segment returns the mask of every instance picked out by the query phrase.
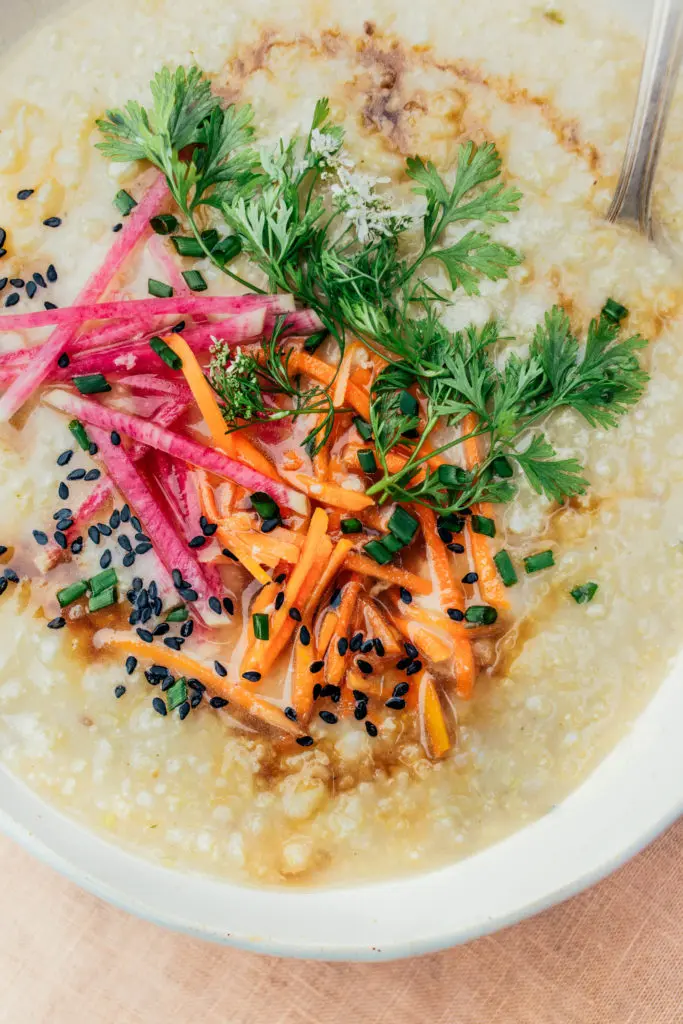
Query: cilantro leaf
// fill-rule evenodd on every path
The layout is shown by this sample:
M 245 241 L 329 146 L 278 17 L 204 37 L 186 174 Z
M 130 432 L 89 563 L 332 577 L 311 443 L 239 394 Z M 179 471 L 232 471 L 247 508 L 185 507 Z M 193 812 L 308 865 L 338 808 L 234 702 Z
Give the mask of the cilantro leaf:
M 513 458 L 521 468 L 535 491 L 559 502 L 569 497 L 584 493 L 589 483 L 581 474 L 583 468 L 576 459 L 571 458 L 565 459 L 559 458 L 552 446 L 542 434 L 536 434 L 526 450 L 522 452 L 511 450 L 507 452 L 508 457 Z
M 519 265 L 521 261 L 520 255 L 509 247 L 493 241 L 489 235 L 471 230 L 453 245 L 445 249 L 435 250 L 432 254 L 433 258 L 440 260 L 445 266 L 453 289 L 462 286 L 467 295 L 479 295 L 479 281 L 482 276 L 494 281 L 507 277 L 508 268 Z

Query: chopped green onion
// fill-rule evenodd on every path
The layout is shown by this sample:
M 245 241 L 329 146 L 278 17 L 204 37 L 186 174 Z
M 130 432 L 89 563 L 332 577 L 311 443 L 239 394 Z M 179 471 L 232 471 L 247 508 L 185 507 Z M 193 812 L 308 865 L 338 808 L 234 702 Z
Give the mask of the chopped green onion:
M 196 258 L 200 258 L 206 255 L 205 251 L 201 244 L 194 237 L 182 236 L 172 236 L 171 240 L 179 255 L 186 257 Z M 219 237 L 218 232 L 214 229 L 210 229 L 202 233 L 202 239 L 207 249 L 211 252 L 217 246 Z
M 392 558 L 391 552 L 385 547 L 384 543 L 378 540 L 373 540 L 364 545 L 364 551 L 380 565 L 388 564 Z
M 109 568 L 93 576 L 88 582 L 92 595 L 95 596 L 105 590 L 114 587 L 118 582 L 117 570 L 113 568 Z
M 170 235 L 173 231 L 177 230 L 178 225 L 178 221 L 176 217 L 170 214 L 163 214 L 151 218 L 150 225 L 156 234 L 164 236 Z
M 280 519 L 280 513 L 279 507 L 272 497 L 264 492 L 254 492 L 251 496 L 251 501 L 252 507 L 262 519 L 266 520 L 271 519 Z
M 472 605 L 465 612 L 465 620 L 470 623 L 478 625 L 491 625 L 497 620 L 498 614 L 496 609 L 490 606 L 480 605 Z
M 342 519 L 340 524 L 342 533 L 346 534 L 350 534 L 362 532 L 363 528 L 361 521 L 356 518 L 349 518 L 345 519 Z
M 213 257 L 221 266 L 224 266 L 238 256 L 242 250 L 242 243 L 239 237 L 231 234 L 213 246 L 209 246 Z
M 614 324 L 619 324 L 628 314 L 628 309 L 624 306 L 611 298 L 608 298 L 600 314 Z
M 202 274 L 196 270 L 192 270 L 188 271 L 183 271 L 182 275 L 188 287 L 194 292 L 202 292 L 207 290 L 208 286 Z
M 477 514 L 473 514 L 471 517 L 471 525 L 473 532 L 490 537 L 495 537 L 496 533 L 495 523 L 493 519 Z
M 399 551 L 405 546 L 405 542 L 400 537 L 393 533 L 383 535 L 381 542 L 382 546 L 393 555 Z
M 492 557 L 497 568 L 502 581 L 506 587 L 510 587 L 518 582 L 518 577 L 509 554 L 506 550 L 502 549 Z
M 539 553 L 529 556 L 524 559 L 525 570 L 528 575 L 550 567 L 554 565 L 554 558 L 552 550 L 548 549 Z
M 363 441 L 369 441 L 373 435 L 372 429 L 366 421 L 359 416 L 355 416 L 352 421 Z
M 252 615 L 253 629 L 254 635 L 257 640 L 268 641 L 269 639 L 269 615 L 262 613 L 255 613 Z
M 170 610 L 165 617 L 165 621 L 174 623 L 177 622 L 183 622 L 187 620 L 189 616 L 188 608 L 184 605 L 179 605 Z
M 185 677 L 179 677 L 166 693 L 166 701 L 168 710 L 171 712 L 187 701 L 187 686 Z
M 589 582 L 587 583 L 573 588 L 570 593 L 577 604 L 587 604 L 593 599 L 598 589 L 598 585 L 594 582 Z
M 86 581 L 78 581 L 58 591 L 56 595 L 59 603 L 60 607 L 64 608 L 80 598 L 88 591 L 88 585 Z
M 104 376 L 100 373 L 81 375 L 72 377 L 72 382 L 80 393 L 85 395 L 89 395 L 107 392 L 111 390 L 111 387 Z
M 78 419 L 73 419 L 67 426 L 79 445 L 84 451 L 88 451 L 90 447 L 90 442 L 85 429 Z
M 321 330 L 309 336 L 304 342 L 303 348 L 307 352 L 314 353 L 328 336 L 328 330 Z
M 117 599 L 115 587 L 111 587 L 97 594 L 93 594 L 89 601 L 88 608 L 89 612 L 94 612 L 102 610 L 115 604 Z
M 373 473 L 377 471 L 377 467 L 374 452 L 368 449 L 362 449 L 357 452 L 358 461 L 362 470 L 367 473 Z
M 513 468 L 509 460 L 504 456 L 498 456 L 492 460 L 491 467 L 494 474 L 500 478 L 509 479 L 513 474 Z
M 120 190 L 116 195 L 114 199 L 114 205 L 124 217 L 128 216 L 137 205 L 138 205 L 135 199 L 125 190 Z
M 461 533 L 465 522 L 464 518 L 453 513 L 449 513 L 447 514 L 439 515 L 437 518 L 437 528 L 448 530 L 453 533 Z
M 161 298 L 169 298 L 173 296 L 174 292 L 173 288 L 169 285 L 165 283 L 149 277 L 148 282 L 148 293 L 154 297 Z
M 399 403 L 400 411 L 406 416 L 417 416 L 419 409 L 419 405 L 417 399 L 407 391 L 404 390 L 400 392 Z
M 388 521 L 387 526 L 390 532 L 396 536 L 401 541 L 403 545 L 409 544 L 413 539 L 418 528 L 418 521 L 401 506 L 397 506 Z
M 181 369 L 183 364 L 181 357 L 170 348 L 170 346 L 159 337 L 155 337 L 150 340 L 150 346 L 155 353 L 171 368 L 175 370 Z
M 440 465 L 437 470 L 437 477 L 440 483 L 446 487 L 459 489 L 470 480 L 468 472 L 460 467 L 448 464 L 450 465 Z

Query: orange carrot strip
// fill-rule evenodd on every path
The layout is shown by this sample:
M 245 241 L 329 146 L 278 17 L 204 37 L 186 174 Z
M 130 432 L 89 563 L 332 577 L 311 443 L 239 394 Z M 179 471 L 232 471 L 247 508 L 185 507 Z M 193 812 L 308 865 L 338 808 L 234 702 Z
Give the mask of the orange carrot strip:
M 375 603 L 370 598 L 363 598 L 362 603 L 367 633 L 368 636 L 377 637 L 381 641 L 387 656 L 399 654 L 402 649 L 393 630 Z
M 392 565 L 381 566 L 368 556 L 352 553 L 347 556 L 345 563 L 346 568 L 358 573 L 386 581 L 405 588 L 416 594 L 429 594 L 433 591 L 431 583 L 412 573 Z
M 335 630 L 330 642 L 326 659 L 325 676 L 327 682 L 334 685 L 340 685 L 344 677 L 347 655 L 340 654 L 338 648 L 338 641 L 343 638 L 349 639 L 347 635 L 349 633 L 351 620 L 356 608 L 361 589 L 361 581 L 353 576 L 350 581 L 344 586 L 338 613 L 338 619 Z
M 231 538 L 235 537 L 246 546 L 254 560 L 263 564 L 273 567 L 281 560 L 289 564 L 296 564 L 300 555 L 302 535 L 295 534 L 283 528 L 277 528 L 267 535 L 258 530 L 241 528 L 233 521 L 238 517 L 234 516 L 224 520 L 218 520 L 219 528 L 224 529 Z
M 318 648 L 320 656 L 324 657 L 337 627 L 338 619 L 337 613 L 329 609 L 324 615 L 321 626 L 317 631 L 318 635 Z
M 373 499 L 357 491 L 350 490 L 333 483 L 316 480 L 304 474 L 296 473 L 294 477 L 297 488 L 303 491 L 316 501 L 322 504 L 350 511 L 360 511 L 375 504 Z
M 251 575 L 263 584 L 270 583 L 270 577 L 250 554 L 248 549 L 234 532 L 229 531 L 220 525 L 220 520 L 216 506 L 214 491 L 210 484 L 206 473 L 198 470 L 196 476 L 201 507 L 204 514 L 209 521 L 219 523 L 216 535 L 222 548 L 228 548 L 238 559 Z
M 392 610 L 391 615 L 391 621 L 406 639 L 413 643 L 430 661 L 437 663 L 445 661 L 451 658 L 454 652 L 453 647 L 414 620 L 408 618 Z
M 313 705 L 313 690 L 317 677 L 310 672 L 310 665 L 319 658 L 313 637 L 307 646 L 301 643 L 298 636 L 294 646 L 294 671 L 291 701 L 300 722 L 306 723 L 310 717 Z
M 125 632 L 114 632 L 103 638 L 104 647 L 124 650 L 142 660 L 153 660 L 169 669 L 178 676 L 192 677 L 202 681 L 214 695 L 223 697 L 250 714 L 271 726 L 294 736 L 302 736 L 302 730 L 297 724 L 290 721 L 278 707 L 258 696 L 239 684 L 217 676 L 213 669 L 185 654 L 160 645 L 152 651 L 148 645 Z
M 423 741 L 431 756 L 436 759 L 443 757 L 452 746 L 443 712 L 436 688 L 430 674 L 425 673 L 420 683 L 419 700 L 420 717 L 423 725 Z
M 310 623 L 327 588 L 340 570 L 353 546 L 354 542 L 348 538 L 341 538 L 335 545 L 329 560 L 314 588 L 307 603 L 304 614 L 304 619 Z
M 312 460 L 314 475 L 317 480 L 326 480 L 329 474 L 330 462 L 330 437 L 319 451 L 317 451 Z M 324 421 L 324 414 L 320 414 L 317 419 L 317 425 L 321 426 Z
M 302 351 L 293 350 L 288 363 L 289 370 L 293 373 L 304 373 L 328 388 L 335 378 L 335 369 L 316 357 Z M 369 419 L 369 397 L 366 391 L 349 381 L 346 389 L 345 400 L 350 405 L 365 419 Z

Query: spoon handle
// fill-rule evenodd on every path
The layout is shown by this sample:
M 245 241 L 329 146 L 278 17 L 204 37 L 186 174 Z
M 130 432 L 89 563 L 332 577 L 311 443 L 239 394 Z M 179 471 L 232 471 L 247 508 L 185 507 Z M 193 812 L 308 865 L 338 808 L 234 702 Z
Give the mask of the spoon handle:
M 642 233 L 652 238 L 651 198 L 654 178 L 670 106 L 679 70 L 683 37 L 683 0 L 654 0 L 651 23 L 644 56 L 637 100 L 619 180 L 606 219 L 611 222 L 620 221 L 634 223 Z

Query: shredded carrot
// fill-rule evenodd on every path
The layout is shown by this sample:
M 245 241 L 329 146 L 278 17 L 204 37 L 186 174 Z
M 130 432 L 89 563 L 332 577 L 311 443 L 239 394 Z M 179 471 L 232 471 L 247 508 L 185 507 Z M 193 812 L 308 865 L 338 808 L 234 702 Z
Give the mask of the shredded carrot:
M 312 460 L 314 475 L 317 480 L 322 481 L 326 480 L 329 474 L 330 464 L 330 439 L 328 438 L 319 451 L 316 452 Z M 324 414 L 320 414 L 317 419 L 317 425 L 321 426 L 325 418 Z
M 294 668 L 291 701 L 300 722 L 306 723 L 310 717 L 313 705 L 313 690 L 317 677 L 310 671 L 310 667 L 318 658 L 314 640 L 312 636 L 309 645 L 301 644 L 299 635 L 294 645 Z
M 326 682 L 335 685 L 340 685 L 344 677 L 347 654 L 340 654 L 338 647 L 338 641 L 342 639 L 349 639 L 348 635 L 353 614 L 354 614 L 361 589 L 361 581 L 355 576 L 343 587 L 336 628 L 329 645 L 326 662 Z
M 329 609 L 324 615 L 321 626 L 317 629 L 318 639 L 318 649 L 321 656 L 324 657 L 337 627 L 338 619 L 337 613 Z
M 235 534 L 218 525 L 216 536 L 222 548 L 226 548 L 234 554 L 251 575 L 263 584 L 270 583 L 270 578 L 266 572 L 250 554 L 249 550 Z M 219 523 L 219 518 L 216 506 L 214 491 L 205 472 L 197 471 L 196 477 L 202 511 L 209 521 Z
M 314 616 L 323 595 L 330 584 L 339 571 L 353 547 L 353 541 L 348 538 L 340 538 L 335 545 L 329 560 L 314 587 L 307 603 L 305 611 L 305 618 L 309 620 Z
M 223 697 L 251 715 L 273 727 L 295 736 L 302 736 L 302 730 L 297 724 L 290 721 L 279 708 L 240 685 L 217 676 L 213 669 L 181 652 L 177 652 L 160 645 L 151 651 L 148 645 L 124 632 L 114 632 L 104 639 L 105 647 L 120 649 L 142 660 L 152 660 L 164 666 L 179 676 L 195 678 L 202 682 L 214 695 Z
M 236 538 L 238 543 L 244 545 L 254 560 L 272 568 L 281 560 L 289 564 L 294 564 L 298 561 L 303 540 L 302 536 L 282 527 L 277 528 L 266 535 L 249 523 L 246 530 L 236 515 L 218 521 L 219 530 L 231 540 L 227 545 L 232 551 Z
M 318 480 L 297 472 L 294 476 L 297 487 L 320 504 L 327 505 L 349 511 L 360 511 L 374 505 L 373 499 L 360 492 L 347 489 L 339 485 L 332 483 Z
M 332 400 L 335 408 L 339 408 L 343 406 L 346 399 L 347 388 L 351 375 L 352 367 L 357 354 L 361 351 L 365 351 L 364 347 L 356 340 L 345 346 L 345 350 L 338 368 L 332 395 Z
M 425 673 L 420 683 L 419 700 L 420 713 L 424 726 L 425 737 L 429 752 L 436 759 L 443 757 L 452 746 L 439 697 L 434 682 L 429 674 Z
M 401 647 L 392 628 L 382 613 L 371 599 L 363 598 L 362 603 L 366 627 L 367 635 L 378 638 L 384 647 L 385 655 L 390 656 L 401 653 Z
M 335 377 L 335 369 L 316 357 L 300 350 L 293 350 L 288 363 L 288 368 L 291 373 L 301 373 L 306 374 L 328 388 L 333 382 Z M 367 392 L 349 381 L 346 391 L 345 400 L 350 405 L 365 419 L 369 419 L 369 397 Z
M 431 661 L 437 663 L 445 661 L 451 658 L 454 652 L 452 644 L 448 644 L 434 633 L 417 622 L 392 610 L 391 615 L 391 620 L 395 627 Z
M 352 553 L 347 556 L 345 563 L 347 568 L 362 575 L 366 575 L 392 583 L 405 588 L 415 594 L 429 594 L 433 591 L 431 583 L 412 573 L 392 565 L 381 566 L 368 556 Z

